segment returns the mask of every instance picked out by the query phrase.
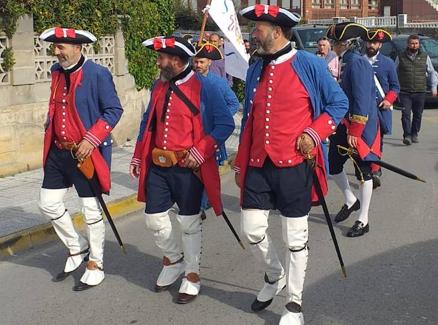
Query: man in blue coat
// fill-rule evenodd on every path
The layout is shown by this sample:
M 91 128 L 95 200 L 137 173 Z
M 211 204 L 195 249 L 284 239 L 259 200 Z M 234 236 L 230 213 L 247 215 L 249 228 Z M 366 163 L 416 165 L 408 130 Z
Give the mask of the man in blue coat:
M 110 189 L 110 168 L 112 141 L 110 132 L 118 122 L 123 112 L 110 72 L 105 68 L 89 60 L 81 54 L 81 44 L 95 42 L 96 38 L 87 31 L 56 27 L 46 30 L 41 34 L 40 39 L 54 43 L 54 53 L 60 61 L 51 68 L 51 93 L 45 131 L 43 160 L 44 176 L 39 203 L 42 213 L 50 219 L 57 234 L 68 250 L 68 257 L 63 271 L 54 277 L 53 281 L 62 281 L 80 266 L 83 261 L 88 261 L 85 272 L 78 285 L 74 286 L 73 290 L 80 291 L 88 289 L 101 283 L 104 279 L 103 264 L 103 255 L 105 228 L 101 210 L 96 195 L 101 194 L 92 192 L 89 182 L 76 166 L 77 160 L 82 161 L 90 157 L 95 168 L 96 176 L 102 193 L 108 193 Z M 63 203 L 64 196 L 73 184 L 82 202 L 87 229 L 88 241 L 75 230 L 70 216 Z
M 391 134 L 392 130 L 392 113 L 393 105 L 400 91 L 400 86 L 394 61 L 380 53 L 380 49 L 383 43 L 391 40 L 391 35 L 383 29 L 368 30 L 367 37 L 363 39 L 366 41 L 366 52 L 364 56 L 369 62 L 373 68 L 375 75 L 376 93 L 376 97 L 378 108 L 378 115 L 380 123 L 380 130 L 382 150 L 383 152 L 383 138 L 385 134 Z M 381 184 L 380 175 L 381 177 L 381 171 L 378 165 L 372 164 L 373 184 L 373 188 L 379 187 Z
M 348 103 L 346 97 L 329 72 L 325 62 L 312 54 L 292 48 L 290 40 L 291 28 L 299 22 L 300 16 L 280 7 L 257 4 L 241 10 L 241 15 L 256 22 L 252 35 L 256 41 L 259 58 L 250 67 L 247 73 L 244 108 L 240 143 L 235 163 L 236 181 L 241 190 L 241 231 L 252 253 L 264 270 L 264 284 L 250 308 L 256 313 L 268 307 L 276 296 L 283 288 L 287 288 L 285 308 L 279 325 L 303 325 L 304 321 L 301 306 L 308 255 L 308 215 L 312 205 L 318 202 L 313 189 L 313 174 L 317 177 L 325 194 L 327 187 L 321 141 L 331 135 L 347 111 Z M 282 263 L 267 231 L 270 210 L 279 209 L 282 226 L 282 238 L 287 247 L 286 264 Z M 308 160 L 313 158 L 314 166 Z
M 368 212 L 373 188 L 371 170 L 371 162 L 380 159 L 380 126 L 376 101 L 376 88 L 374 80 L 374 72 L 368 61 L 356 51 L 358 39 L 367 35 L 367 29 L 362 25 L 350 22 L 333 25 L 328 29 L 327 36 L 334 40 L 333 50 L 341 57 L 340 62 L 341 69 L 340 78 L 340 84 L 349 100 L 349 111 L 337 129 L 336 134 L 330 137 L 329 162 L 330 173 L 338 187 L 342 190 L 344 197 L 344 204 L 335 218 L 336 223 L 346 220 L 353 211 L 360 210 L 358 219 L 347 233 L 348 237 L 362 236 L 369 231 L 368 218 Z M 350 189 L 347 176 L 343 167 L 349 156 L 340 153 L 337 145 L 354 148 L 358 153 L 354 165 L 357 179 L 361 182 L 358 200 Z
M 196 54 L 193 59 L 193 67 L 195 71 L 212 80 L 213 83 L 217 85 L 226 102 L 227 108 L 233 116 L 238 111 L 240 104 L 235 94 L 225 79 L 210 71 L 210 69 L 212 62 L 223 59 L 223 56 L 220 50 L 214 44 L 206 42 L 201 45 L 196 47 Z M 223 165 L 228 158 L 225 143 L 220 145 L 216 152 L 216 160 L 219 165 Z M 205 210 L 207 210 L 210 206 L 204 191 L 201 207 L 202 211 L 201 215 L 202 219 L 206 218 Z

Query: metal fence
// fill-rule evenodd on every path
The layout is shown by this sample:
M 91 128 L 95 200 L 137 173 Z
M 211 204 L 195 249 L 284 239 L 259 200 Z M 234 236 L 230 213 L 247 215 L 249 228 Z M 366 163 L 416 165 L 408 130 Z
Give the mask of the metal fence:
M 3 53 L 9 46 L 9 39 L 4 35 L 0 35 L 0 85 L 9 85 L 10 83 L 10 73 L 5 71 L 3 67 L 4 60 L 3 57 Z

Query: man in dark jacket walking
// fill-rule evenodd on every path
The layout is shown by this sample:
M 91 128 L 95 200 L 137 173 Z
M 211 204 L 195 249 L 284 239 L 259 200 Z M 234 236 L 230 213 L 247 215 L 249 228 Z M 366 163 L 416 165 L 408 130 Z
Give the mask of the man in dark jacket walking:
M 402 112 L 403 142 L 406 146 L 412 143 L 418 143 L 418 134 L 420 130 L 422 116 L 427 88 L 427 79 L 429 79 L 433 96 L 437 96 L 437 86 L 438 82 L 436 74 L 429 56 L 420 49 L 420 39 L 418 35 L 410 35 L 407 40 L 407 49 L 397 56 L 395 63 L 397 67 L 398 76 L 401 90 L 399 98 L 404 108 Z M 411 110 L 413 116 L 411 122 Z

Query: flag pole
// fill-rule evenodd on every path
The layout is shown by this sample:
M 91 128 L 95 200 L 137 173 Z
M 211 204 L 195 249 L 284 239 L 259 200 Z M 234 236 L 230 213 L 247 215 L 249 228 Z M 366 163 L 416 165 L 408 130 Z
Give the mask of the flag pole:
M 210 7 L 212 0 L 208 0 L 206 6 L 203 11 L 204 13 L 203 19 L 201 27 L 201 29 L 199 37 L 198 46 L 200 46 L 202 45 L 202 41 L 204 34 L 207 21 L 209 14 L 208 16 L 208 11 Z

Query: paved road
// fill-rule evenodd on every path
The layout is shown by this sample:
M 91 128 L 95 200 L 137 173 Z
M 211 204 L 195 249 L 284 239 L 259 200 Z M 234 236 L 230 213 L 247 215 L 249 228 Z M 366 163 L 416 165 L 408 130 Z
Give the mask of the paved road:
M 305 324 L 338 325 L 438 324 L 438 136 L 438 110 L 427 110 L 424 117 L 424 128 L 419 144 L 406 147 L 401 144 L 399 125 L 400 112 L 395 112 L 395 135 L 386 137 L 385 159 L 416 173 L 428 180 L 427 184 L 411 181 L 389 172 L 384 172 L 383 187 L 374 193 L 370 215 L 370 233 L 361 238 L 351 239 L 342 235 L 355 220 L 349 220 L 335 227 L 347 267 L 348 279 L 342 279 L 328 231 L 319 208 L 312 210 L 310 221 L 310 257 L 304 295 Z M 72 292 L 71 288 L 79 279 L 82 271 L 61 283 L 54 283 L 49 280 L 62 266 L 65 256 L 64 248 L 58 243 L 36 248 L 0 262 L 0 325 L 23 324 L 223 324 L 277 324 L 284 304 L 284 294 L 280 295 L 266 311 L 259 314 L 251 313 L 249 307 L 262 283 L 264 275 L 254 265 L 250 253 L 239 248 L 222 220 L 211 216 L 206 220 L 203 233 L 202 278 L 202 294 L 191 304 L 182 306 L 173 303 L 178 286 L 167 292 L 157 294 L 152 291 L 155 279 L 160 268 L 160 253 L 153 244 L 151 235 L 145 230 L 143 213 L 137 213 L 118 220 L 117 224 L 126 243 L 128 254 L 122 255 L 111 233 L 107 233 L 105 268 L 107 277 L 103 284 L 95 289 L 80 293 Z M 228 174 L 223 179 L 224 203 L 234 224 L 238 227 L 239 213 L 237 194 L 232 175 Z M 330 182 L 329 208 L 334 213 L 342 205 L 341 196 L 334 184 Z M 277 246 L 281 246 L 279 217 L 272 215 L 270 229 Z

